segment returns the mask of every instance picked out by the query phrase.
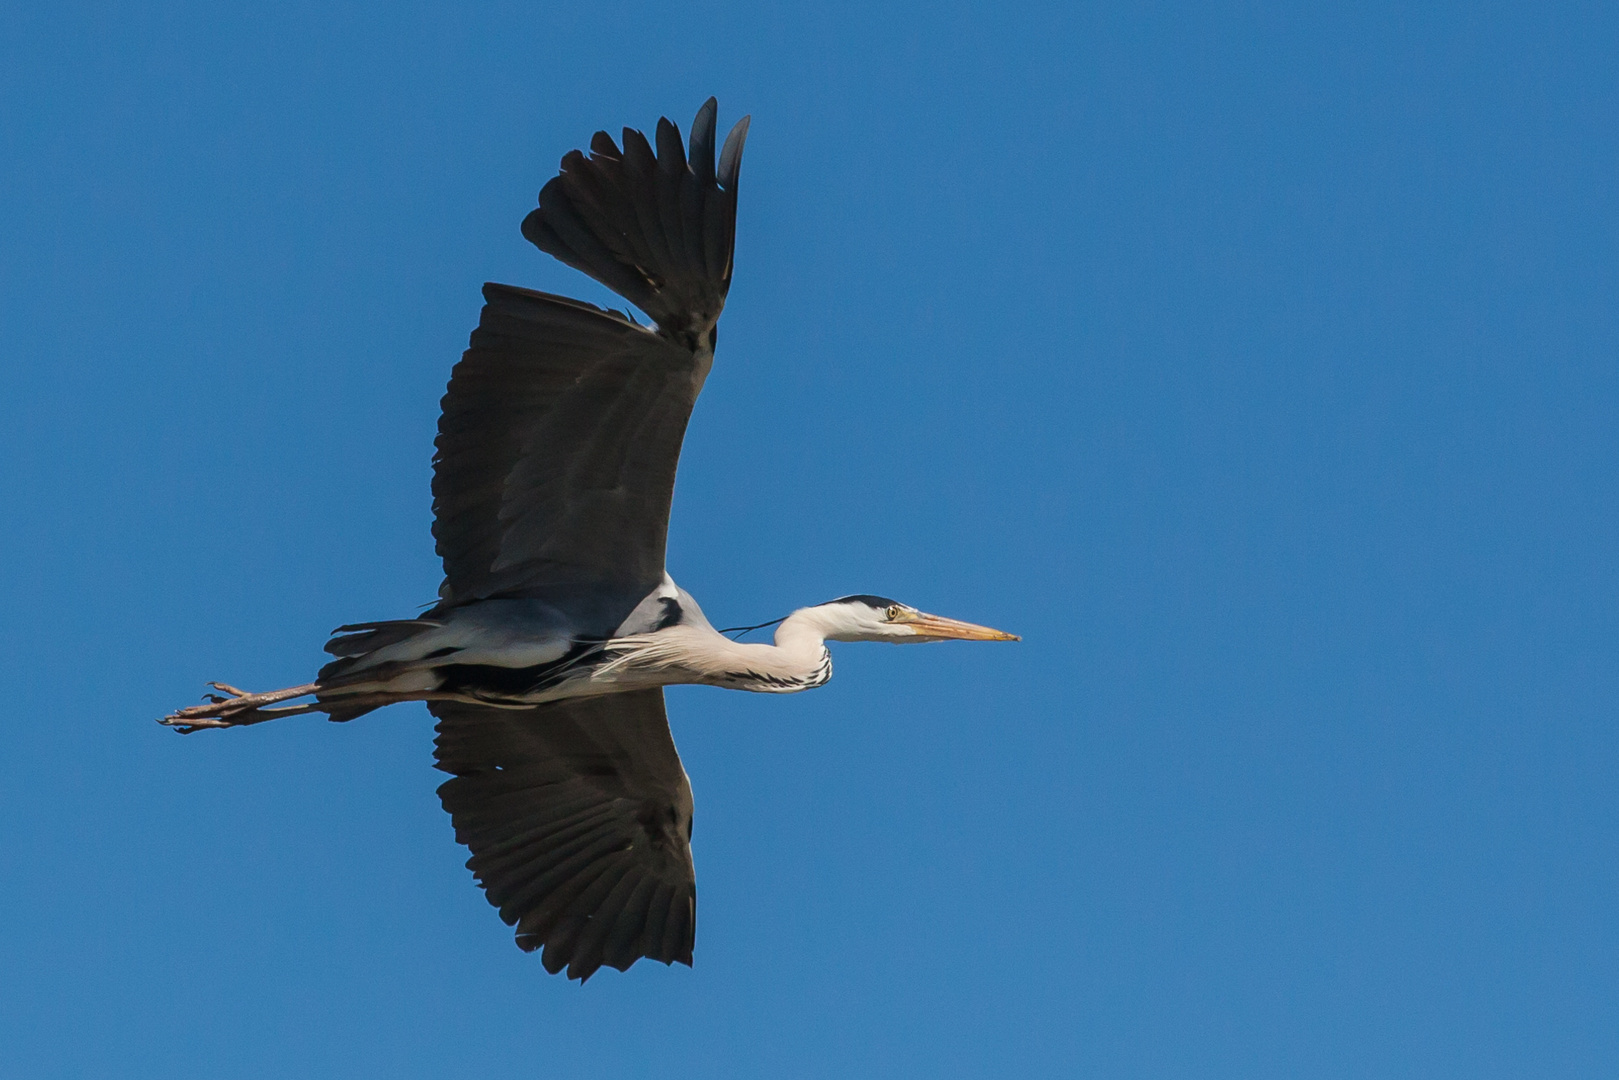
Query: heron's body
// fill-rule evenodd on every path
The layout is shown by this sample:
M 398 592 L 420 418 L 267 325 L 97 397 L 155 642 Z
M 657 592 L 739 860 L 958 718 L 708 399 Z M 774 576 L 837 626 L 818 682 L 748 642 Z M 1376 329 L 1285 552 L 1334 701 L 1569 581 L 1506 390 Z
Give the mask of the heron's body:
M 339 709 L 344 700 L 396 695 L 518 708 L 566 699 L 680 684 L 701 684 L 766 693 L 789 693 L 821 686 L 831 677 L 831 655 L 824 643 L 829 630 L 816 609 L 804 609 L 783 620 L 772 645 L 733 641 L 713 628 L 692 596 L 666 577 L 610 634 L 596 638 L 589 628 L 570 624 L 565 611 L 537 599 L 488 599 L 415 620 L 365 625 L 334 639 L 332 650 L 366 649 L 328 664 L 319 677 L 321 700 Z
M 577 300 L 488 283 L 480 321 L 444 395 L 434 466 L 434 534 L 446 573 L 437 605 L 419 617 L 341 627 L 325 648 L 334 656 L 311 683 L 256 695 L 213 683 L 224 695 L 164 718 L 182 731 L 241 726 L 308 711 L 347 721 L 390 703 L 423 700 L 438 719 L 437 762 L 452 777 L 438 791 L 481 883 L 524 949 L 544 948 L 545 967 L 583 980 L 604 964 L 624 969 L 641 957 L 690 963 L 695 930 L 695 879 L 690 850 L 691 791 L 668 730 L 661 687 L 691 683 L 770 693 L 791 693 L 823 685 L 833 673 L 826 641 L 1005 640 L 1012 635 L 921 613 L 887 598 L 861 594 L 798 610 L 780 622 L 773 644 L 742 643 L 715 631 L 694 599 L 671 580 L 664 562 L 670 502 L 685 425 L 714 361 L 717 324 L 731 278 L 738 176 L 748 120 L 734 126 L 715 162 L 715 102 L 710 98 L 693 121 L 689 150 L 666 118 L 657 125 L 656 152 L 641 133 L 625 128 L 621 147 L 599 131 L 588 155 L 570 152 L 523 224 L 523 234 L 544 251 L 599 280 L 648 314 L 652 325 Z

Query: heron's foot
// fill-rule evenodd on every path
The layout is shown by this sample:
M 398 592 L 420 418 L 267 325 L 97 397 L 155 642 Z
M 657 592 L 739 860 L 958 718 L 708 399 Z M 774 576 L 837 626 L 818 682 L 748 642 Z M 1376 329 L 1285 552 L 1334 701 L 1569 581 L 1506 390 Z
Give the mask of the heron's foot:
M 176 711 L 158 721 L 186 735 L 207 728 L 222 728 L 257 724 L 286 714 L 310 711 L 310 705 L 301 705 L 266 708 L 288 700 L 313 694 L 317 687 L 314 683 L 262 693 L 250 693 L 220 682 L 209 682 L 209 686 L 218 692 L 204 695 L 206 703 Z

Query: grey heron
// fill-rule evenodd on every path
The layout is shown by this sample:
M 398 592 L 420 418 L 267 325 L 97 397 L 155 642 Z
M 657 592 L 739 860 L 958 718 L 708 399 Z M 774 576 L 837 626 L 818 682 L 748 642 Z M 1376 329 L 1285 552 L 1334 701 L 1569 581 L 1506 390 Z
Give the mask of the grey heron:
M 443 397 L 432 483 L 435 545 L 445 570 L 437 604 L 418 617 L 341 626 L 324 648 L 333 657 L 310 683 L 258 694 L 216 682 L 206 703 L 170 714 L 161 721 L 186 733 L 314 712 L 345 722 L 387 704 L 422 700 L 437 719 L 436 764 L 452 776 L 438 790 L 471 869 L 523 950 L 541 949 L 545 970 L 584 980 L 605 964 L 623 971 L 640 958 L 691 964 L 695 929 L 695 879 L 690 844 L 694 801 L 666 721 L 663 686 L 695 683 L 768 693 L 791 693 L 823 685 L 833 673 L 826 641 L 1017 640 L 1012 634 L 925 613 L 884 596 L 852 595 L 795 611 L 777 622 L 773 645 L 734 640 L 717 630 L 665 570 L 666 536 L 676 465 L 691 410 L 712 364 L 718 321 L 731 278 L 739 170 L 749 118 L 734 125 L 715 160 L 716 102 L 711 98 L 698 111 L 685 146 L 674 123 L 660 119 L 653 146 L 640 131 L 625 128 L 620 145 L 598 131 L 587 153 L 570 151 L 522 224 L 522 234 L 541 250 L 598 280 L 646 314 L 651 324 L 577 300 L 494 283 L 484 285 L 482 315 Z

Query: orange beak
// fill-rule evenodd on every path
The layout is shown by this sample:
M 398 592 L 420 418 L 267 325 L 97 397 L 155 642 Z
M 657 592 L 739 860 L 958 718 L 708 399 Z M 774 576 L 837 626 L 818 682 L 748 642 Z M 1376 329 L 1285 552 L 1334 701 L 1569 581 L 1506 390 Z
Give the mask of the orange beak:
M 919 612 L 906 617 L 902 616 L 898 621 L 912 627 L 919 637 L 936 640 L 1015 641 L 1022 640 L 1019 636 L 983 626 Z

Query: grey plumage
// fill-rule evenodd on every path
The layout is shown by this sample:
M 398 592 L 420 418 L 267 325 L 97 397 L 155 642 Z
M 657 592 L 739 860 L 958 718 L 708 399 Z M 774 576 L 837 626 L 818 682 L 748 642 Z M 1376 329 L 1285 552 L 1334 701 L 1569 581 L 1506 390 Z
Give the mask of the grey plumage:
M 440 625 L 430 619 L 406 619 L 344 625 L 333 631 L 334 636 L 323 650 L 340 659 L 361 655 L 407 640 L 422 630 Z

